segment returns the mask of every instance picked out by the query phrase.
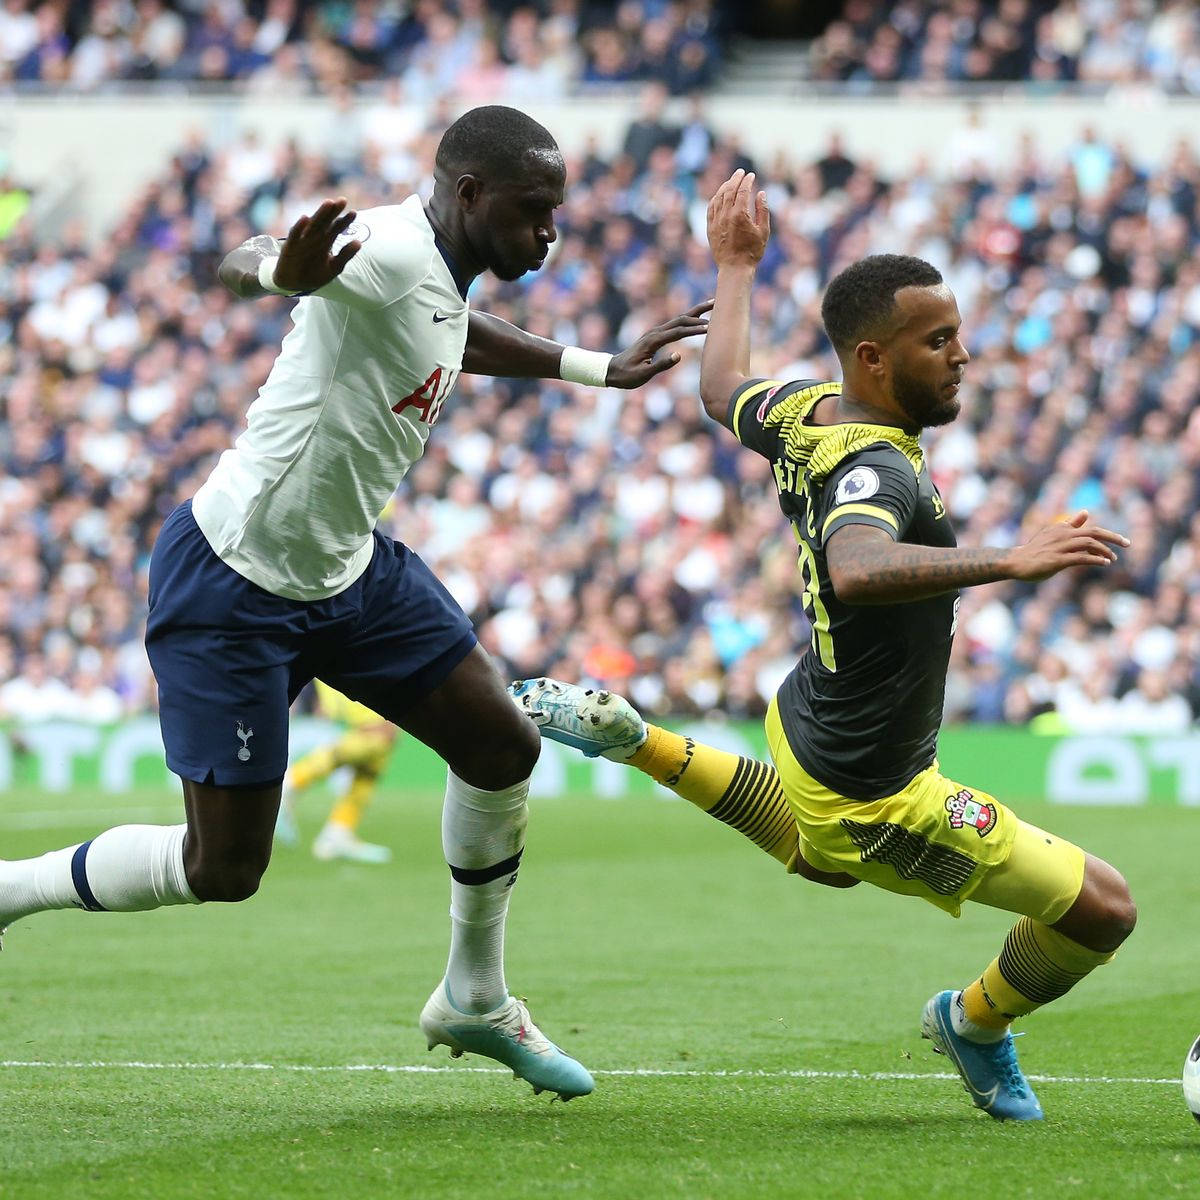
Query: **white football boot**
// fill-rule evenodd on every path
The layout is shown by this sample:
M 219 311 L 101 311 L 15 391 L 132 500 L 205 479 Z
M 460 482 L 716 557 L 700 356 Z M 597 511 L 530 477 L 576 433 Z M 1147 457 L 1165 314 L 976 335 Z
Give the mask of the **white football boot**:
M 514 702 L 538 725 L 543 736 L 581 751 L 587 757 L 602 756 L 613 761 L 624 762 L 642 746 L 647 736 L 646 724 L 629 702 L 619 695 L 603 690 L 585 689 L 577 685 L 546 678 L 513 681 L 507 690 Z
M 322 861 L 342 860 L 366 864 L 386 864 L 392 860 L 392 852 L 388 847 L 364 841 L 352 830 L 343 825 L 328 821 L 314 840 L 312 851 L 315 858 Z
M 438 1044 L 449 1046 L 452 1057 L 458 1058 L 468 1051 L 491 1058 L 510 1068 L 514 1076 L 530 1083 L 535 1095 L 547 1091 L 555 1091 L 563 1102 L 593 1092 L 595 1082 L 588 1070 L 548 1040 L 533 1022 L 525 1004 L 511 995 L 496 1009 L 477 1015 L 464 1013 L 453 1007 L 444 978 L 424 1006 L 419 1023 L 431 1051 Z

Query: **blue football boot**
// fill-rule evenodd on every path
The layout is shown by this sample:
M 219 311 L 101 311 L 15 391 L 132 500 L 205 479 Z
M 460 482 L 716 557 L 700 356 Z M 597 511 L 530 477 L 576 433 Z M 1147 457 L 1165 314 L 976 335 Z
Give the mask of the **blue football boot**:
M 994 1043 L 979 1043 L 968 1040 L 954 1031 L 951 1016 L 951 1006 L 955 1001 L 955 993 L 947 989 L 932 997 L 924 1007 L 921 1022 L 922 1037 L 932 1041 L 936 1051 L 943 1053 L 953 1062 L 975 1105 L 997 1120 L 1042 1120 L 1044 1115 L 1040 1103 L 1019 1067 L 1011 1033 Z

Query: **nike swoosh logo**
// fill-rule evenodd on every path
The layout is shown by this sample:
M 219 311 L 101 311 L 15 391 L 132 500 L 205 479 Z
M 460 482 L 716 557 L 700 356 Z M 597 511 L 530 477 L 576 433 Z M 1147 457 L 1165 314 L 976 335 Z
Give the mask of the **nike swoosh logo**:
M 939 1013 L 936 1019 L 938 1031 L 944 1040 L 943 1050 L 954 1062 L 959 1072 L 960 1077 L 969 1093 L 981 1100 L 980 1107 L 988 1111 L 996 1099 L 1000 1090 L 999 1082 L 986 1092 L 979 1089 L 971 1081 L 957 1054 L 953 1053 L 953 1040 L 950 1034 L 950 1030 Z
M 441 314 L 440 311 L 435 310 L 433 317 L 433 323 L 440 323 L 451 318 L 452 314 Z

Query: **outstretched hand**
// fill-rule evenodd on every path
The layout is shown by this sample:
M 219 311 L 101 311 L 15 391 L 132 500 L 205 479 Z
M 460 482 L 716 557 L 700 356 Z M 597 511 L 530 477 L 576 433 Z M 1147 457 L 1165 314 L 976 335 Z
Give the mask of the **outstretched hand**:
M 650 329 L 625 350 L 613 356 L 608 368 L 606 386 L 624 389 L 638 388 L 660 373 L 674 367 L 680 360 L 680 354 L 673 352 L 656 359 L 656 355 L 664 347 L 683 338 L 705 334 L 709 325 L 702 315 L 710 311 L 714 303 L 710 300 L 695 306 L 686 312 Z
M 334 241 L 351 226 L 357 215 L 355 211 L 346 209 L 347 201 L 343 196 L 333 200 L 325 200 L 311 216 L 303 215 L 296 220 L 284 241 L 274 275 L 274 282 L 281 288 L 295 292 L 311 292 L 317 290 L 339 275 L 361 247 L 360 241 L 351 240 L 336 254 L 332 253 Z
M 715 192 L 707 208 L 707 237 L 717 268 L 740 265 L 757 266 L 764 254 L 770 233 L 770 218 L 765 192 L 755 190 L 756 175 L 739 169 Z
M 1112 547 L 1126 548 L 1130 543 L 1125 536 L 1090 523 L 1085 509 L 1067 518 L 1037 530 L 1027 543 L 1011 550 L 1011 578 L 1028 581 L 1041 581 L 1069 567 L 1082 566 L 1108 566 L 1118 557 Z

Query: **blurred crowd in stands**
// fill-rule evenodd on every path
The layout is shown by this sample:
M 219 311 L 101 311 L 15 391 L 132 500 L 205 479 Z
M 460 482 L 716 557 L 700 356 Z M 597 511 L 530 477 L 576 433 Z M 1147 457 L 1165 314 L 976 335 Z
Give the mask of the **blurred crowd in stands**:
M 551 262 L 515 284 L 480 278 L 471 302 L 563 343 L 612 349 L 713 294 L 714 272 L 703 233 L 706 200 L 736 166 L 755 165 L 766 182 L 775 231 L 753 300 L 755 369 L 777 379 L 838 377 L 818 319 L 821 290 L 834 271 L 872 251 L 914 252 L 939 265 L 958 297 L 971 354 L 959 421 L 926 437 L 932 469 L 963 544 L 1005 546 L 1077 507 L 1133 539 L 1114 569 L 1066 574 L 1040 586 L 996 585 L 964 594 L 947 699 L 948 720 L 1000 721 L 1077 729 L 1169 732 L 1189 727 L 1200 706 L 1200 257 L 1197 253 L 1200 162 L 1187 144 L 1151 168 L 1086 129 L 1066 157 L 1046 158 L 1030 140 L 1009 166 L 979 119 L 949 137 L 944 160 L 886 179 L 833 139 L 817 161 L 755 162 L 713 130 L 699 101 L 673 115 L 657 90 L 613 158 L 586 147 L 568 156 L 569 182 Z M 256 231 L 280 232 L 327 195 L 348 194 L 360 210 L 430 189 L 434 146 L 451 114 L 435 109 L 415 125 L 412 110 L 380 102 L 359 108 L 348 94 L 331 111 L 356 137 L 331 136 L 329 154 L 244 139 L 218 149 L 195 136 L 90 252 L 78 231 L 41 241 L 20 221 L 0 247 L 0 714 L 23 719 L 59 714 L 99 720 L 154 704 L 142 642 L 148 553 L 164 515 L 193 492 L 236 433 L 289 325 L 289 299 L 236 302 L 216 283 L 220 257 Z M 485 643 L 513 677 L 547 672 L 622 689 L 649 713 L 757 715 L 808 642 L 792 539 L 780 518 L 769 466 L 704 417 L 697 396 L 699 348 L 688 347 L 682 364 L 637 393 L 464 376 L 382 524 L 421 552 L 475 620 Z
M 395 81 L 412 102 L 427 102 L 452 93 L 461 103 L 554 98 L 581 86 L 598 87 L 655 79 L 677 94 L 710 85 L 720 60 L 721 35 L 714 0 L 627 0 L 617 5 L 576 0 L 173 0 L 0 0 L 0 82 L 15 81 L 90 91 L 124 81 L 164 81 L 243 85 L 253 92 L 283 95 L 330 89 L 371 80 Z
M 1200 93 L 1200 7 L 1191 0 L 901 0 L 886 4 L 868 0 L 846 0 L 842 13 L 811 46 L 808 70 L 811 79 L 865 84 L 919 81 L 924 85 L 946 82 L 1026 82 L 1030 86 L 1052 87 L 1067 82 L 1097 85 L 1150 83 L 1172 92 Z
M 712 0 L 0 0 L 0 80 L 90 91 L 121 83 L 157 81 L 235 85 L 266 94 L 295 94 L 381 80 L 395 81 L 412 102 L 426 102 L 452 93 L 463 102 L 554 98 L 573 90 L 656 80 L 678 95 L 711 86 L 720 69 L 725 38 L 720 15 L 737 7 Z M 1070 82 L 1099 85 L 1150 83 L 1173 92 L 1200 93 L 1200 6 L 1187 0 L 846 0 L 839 15 L 810 46 L 807 63 L 797 62 L 797 77 L 856 85 L 920 81 L 924 87 L 949 82 L 1026 82 L 1035 89 Z

